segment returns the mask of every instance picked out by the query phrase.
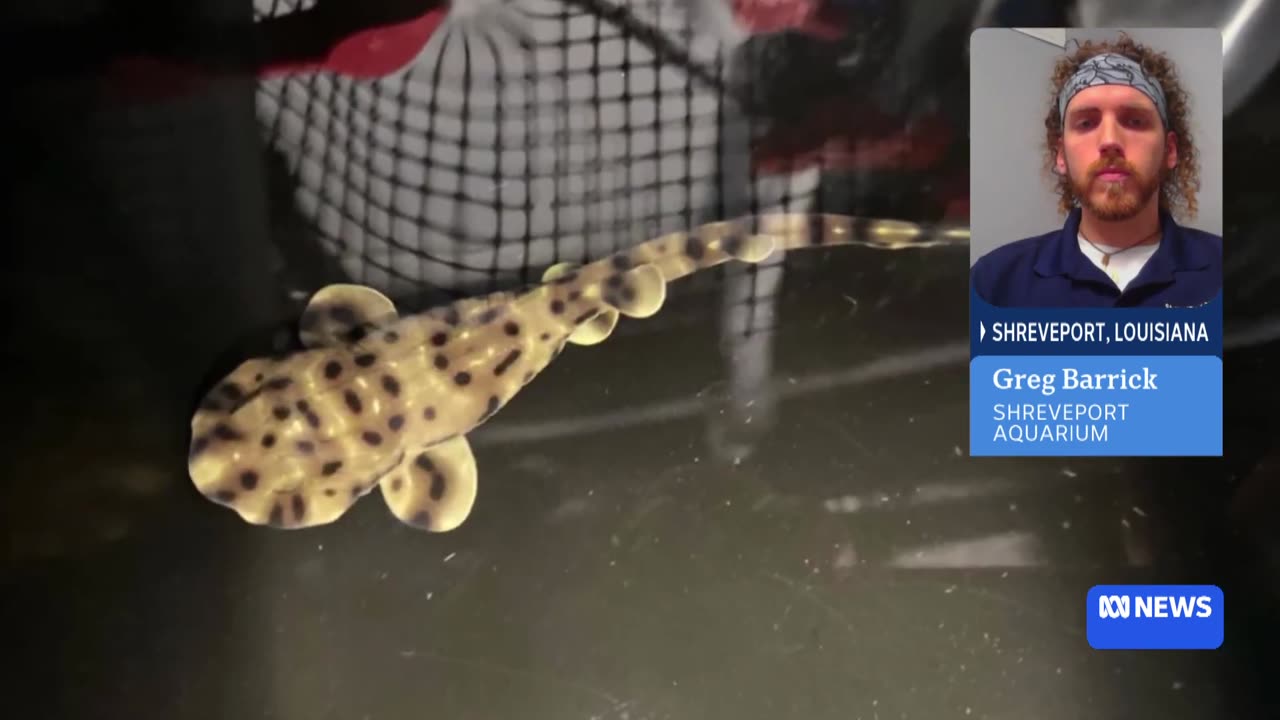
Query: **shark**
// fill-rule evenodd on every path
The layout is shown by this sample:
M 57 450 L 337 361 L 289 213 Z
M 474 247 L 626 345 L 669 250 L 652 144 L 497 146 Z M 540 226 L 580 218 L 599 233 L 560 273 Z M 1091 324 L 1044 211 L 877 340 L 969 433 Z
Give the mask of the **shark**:
M 401 313 L 388 297 L 368 286 L 340 283 L 324 286 L 310 296 L 296 324 L 300 350 L 280 356 L 249 358 L 209 388 L 192 415 L 187 472 L 201 496 L 236 513 L 246 524 L 296 530 L 333 523 L 376 488 L 392 516 L 412 528 L 438 533 L 457 529 L 471 514 L 478 496 L 478 466 L 467 435 L 490 420 L 570 345 L 589 346 L 605 341 L 623 317 L 644 319 L 662 310 L 669 282 L 727 262 L 759 263 L 781 251 L 859 244 L 889 250 L 968 244 L 968 227 L 818 213 L 751 214 L 668 233 L 586 263 L 557 263 L 546 269 L 538 283 L 461 300 L 417 313 Z

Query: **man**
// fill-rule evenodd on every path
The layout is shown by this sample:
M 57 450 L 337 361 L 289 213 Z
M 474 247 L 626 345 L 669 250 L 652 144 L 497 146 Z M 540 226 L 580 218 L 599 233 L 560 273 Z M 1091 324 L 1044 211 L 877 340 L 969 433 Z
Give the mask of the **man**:
M 1173 212 L 1181 206 L 1194 216 L 1199 183 L 1196 147 L 1188 129 L 1188 99 L 1177 78 L 1170 59 L 1123 36 L 1112 43 L 1087 43 L 1057 64 L 1054 75 L 1054 99 L 1045 122 L 1047 161 L 1058 178 L 1059 208 L 1068 214 L 1063 228 L 1007 244 L 980 258 L 971 270 L 971 283 L 977 295 L 992 305 L 1004 307 L 1179 307 L 1202 305 L 1220 291 L 1222 274 L 1222 237 L 1175 223 Z

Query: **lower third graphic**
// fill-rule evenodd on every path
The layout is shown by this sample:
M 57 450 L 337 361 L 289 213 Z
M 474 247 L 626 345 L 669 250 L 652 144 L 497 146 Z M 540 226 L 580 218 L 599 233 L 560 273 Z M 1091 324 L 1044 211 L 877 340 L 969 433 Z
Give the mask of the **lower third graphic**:
M 1222 589 L 1212 585 L 1099 585 L 1090 589 L 1087 598 L 1087 634 L 1089 645 L 1095 649 L 1120 650 L 1199 650 L 1220 648 L 1224 640 L 1224 601 Z

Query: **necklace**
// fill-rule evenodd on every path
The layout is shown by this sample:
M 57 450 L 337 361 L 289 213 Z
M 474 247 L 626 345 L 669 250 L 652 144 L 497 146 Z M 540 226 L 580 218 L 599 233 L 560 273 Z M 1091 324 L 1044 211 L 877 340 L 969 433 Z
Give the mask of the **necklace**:
M 1122 249 L 1110 252 L 1105 252 L 1094 243 L 1081 231 L 1080 235 L 1087 243 L 1101 254 L 1102 258 L 1102 264 L 1105 268 L 1109 266 L 1109 262 L 1112 256 L 1116 255 L 1146 244 L 1153 238 L 1161 232 L 1158 227 L 1156 230 L 1137 243 Z

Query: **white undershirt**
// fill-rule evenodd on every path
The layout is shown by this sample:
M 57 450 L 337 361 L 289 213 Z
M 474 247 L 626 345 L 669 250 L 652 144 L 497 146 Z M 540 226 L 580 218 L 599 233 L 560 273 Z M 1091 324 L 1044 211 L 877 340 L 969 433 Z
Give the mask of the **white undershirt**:
M 1078 234 L 1078 243 L 1081 251 L 1123 291 L 1138 274 L 1159 247 L 1159 242 L 1132 248 L 1123 252 L 1111 256 L 1109 264 L 1105 267 L 1101 261 L 1105 253 L 1115 253 L 1119 248 L 1098 243 L 1090 244 L 1082 234 Z

